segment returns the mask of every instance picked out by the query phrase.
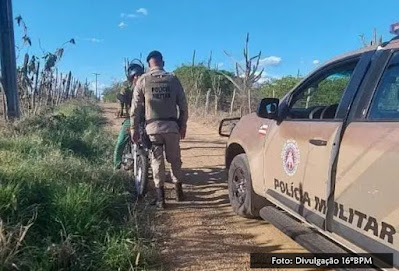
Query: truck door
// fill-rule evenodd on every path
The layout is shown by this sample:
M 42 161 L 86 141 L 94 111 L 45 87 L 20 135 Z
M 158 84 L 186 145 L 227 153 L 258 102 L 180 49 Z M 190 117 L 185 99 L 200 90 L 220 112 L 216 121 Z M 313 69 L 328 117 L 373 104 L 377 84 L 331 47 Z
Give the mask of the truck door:
M 399 151 L 399 51 L 387 51 L 386 61 L 374 73 L 375 80 L 368 83 L 368 91 L 361 92 L 356 111 L 351 118 L 344 134 L 340 149 L 337 168 L 335 191 L 335 201 L 336 209 L 341 215 L 335 214 L 332 225 L 333 231 L 367 251 L 374 252 L 394 253 L 394 265 L 399 266 Z
M 281 123 L 271 127 L 270 134 L 265 144 L 264 160 L 265 166 L 265 182 L 266 194 L 278 203 L 282 204 L 319 227 L 323 228 L 326 215 L 325 204 L 329 174 L 331 153 L 343 123 L 343 119 L 339 117 L 337 113 L 342 103 L 344 95 L 347 91 L 347 88 L 351 88 L 351 92 L 357 91 L 359 83 L 352 83 L 354 74 L 365 72 L 358 66 L 361 56 L 359 55 L 329 64 L 312 75 L 296 89 L 288 99 L 286 112 Z

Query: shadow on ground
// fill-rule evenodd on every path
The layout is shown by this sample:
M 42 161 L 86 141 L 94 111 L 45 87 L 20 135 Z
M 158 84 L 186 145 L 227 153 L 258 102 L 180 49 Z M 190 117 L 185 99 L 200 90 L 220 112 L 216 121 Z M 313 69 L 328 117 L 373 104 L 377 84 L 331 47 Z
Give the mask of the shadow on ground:
M 174 192 L 172 186 L 168 184 L 166 193 L 168 209 L 161 213 L 163 224 L 161 228 L 170 227 L 177 222 L 179 226 L 172 231 L 163 230 L 162 232 L 169 232 L 167 236 L 160 237 L 162 245 L 162 254 L 165 260 L 167 270 L 192 270 L 193 266 L 199 266 L 206 263 L 218 262 L 218 267 L 213 268 L 205 270 L 227 270 L 233 267 L 232 263 L 238 258 L 242 261 L 247 262 L 246 266 L 249 267 L 249 252 L 277 252 L 282 250 L 281 245 L 272 244 L 272 240 L 268 240 L 261 245 L 255 245 L 251 241 L 255 236 L 244 232 L 240 228 L 243 224 L 247 227 L 255 226 L 265 222 L 257 220 L 244 219 L 236 216 L 230 206 L 227 190 L 226 173 L 222 166 L 209 168 L 186 169 L 184 173 L 186 182 L 185 189 L 185 202 L 174 203 Z M 184 255 L 176 255 L 175 251 L 180 251 L 184 247 Z M 178 217 L 180 222 L 172 220 Z

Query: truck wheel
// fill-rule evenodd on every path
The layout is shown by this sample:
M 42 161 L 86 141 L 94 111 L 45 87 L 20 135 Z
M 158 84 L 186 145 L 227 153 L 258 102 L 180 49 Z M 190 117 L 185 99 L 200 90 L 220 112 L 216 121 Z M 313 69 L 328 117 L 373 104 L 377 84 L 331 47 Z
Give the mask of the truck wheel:
M 262 198 L 254 193 L 252 187 L 252 183 L 248 160 L 246 154 L 240 154 L 235 157 L 231 163 L 228 173 L 228 181 L 229 199 L 235 213 L 243 217 L 250 218 L 255 218 L 259 217 L 259 212 L 260 208 L 264 207 L 266 200 Z M 255 200 L 257 200 L 264 206 L 255 206 Z

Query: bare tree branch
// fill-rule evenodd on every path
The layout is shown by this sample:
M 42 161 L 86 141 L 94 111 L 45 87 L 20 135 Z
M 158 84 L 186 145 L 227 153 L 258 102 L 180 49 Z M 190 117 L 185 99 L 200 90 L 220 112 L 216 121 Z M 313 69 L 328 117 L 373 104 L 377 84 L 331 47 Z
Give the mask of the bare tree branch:
M 240 90 L 242 89 L 240 85 L 230 76 L 222 72 L 217 72 L 222 75 L 232 83 L 236 88 Z
M 224 52 L 227 56 L 231 58 L 233 62 L 236 66 L 236 69 L 240 69 L 243 73 L 245 71 L 244 69 L 239 62 L 240 61 L 238 61 L 234 58 L 227 52 L 224 50 Z
M 208 69 L 211 69 L 212 55 L 212 51 L 210 51 L 210 56 L 208 62 Z
M 229 54 L 225 51 L 223 52 L 228 56 L 234 61 L 235 65 L 236 77 L 234 78 L 226 74 L 222 73 L 235 87 L 240 93 L 239 97 L 246 97 L 247 101 L 247 105 L 242 101 L 241 109 L 247 107 L 249 114 L 251 111 L 251 92 L 254 84 L 261 79 L 264 71 L 264 68 L 259 72 L 261 56 L 261 51 L 256 55 L 252 57 L 250 56 L 249 47 L 249 39 L 250 35 L 247 33 L 243 50 L 244 64 L 243 66 L 237 61 Z M 231 106 L 234 102 L 235 92 L 234 91 Z M 231 108 L 232 111 L 232 105 Z

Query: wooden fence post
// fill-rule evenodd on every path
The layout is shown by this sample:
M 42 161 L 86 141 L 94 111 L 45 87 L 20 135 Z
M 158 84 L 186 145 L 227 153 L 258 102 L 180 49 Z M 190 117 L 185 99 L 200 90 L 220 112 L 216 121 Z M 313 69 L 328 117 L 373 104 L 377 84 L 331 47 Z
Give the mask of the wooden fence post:
M 15 45 L 13 23 L 12 4 L 12 0 L 2 0 L 0 3 L 0 44 L 1 74 L 3 87 L 6 99 L 7 109 L 7 115 L 9 119 L 19 118 L 20 114 L 18 91 L 17 82 L 17 73 L 16 62 Z

